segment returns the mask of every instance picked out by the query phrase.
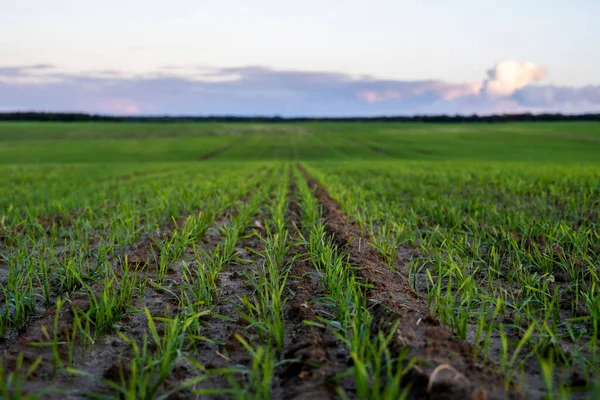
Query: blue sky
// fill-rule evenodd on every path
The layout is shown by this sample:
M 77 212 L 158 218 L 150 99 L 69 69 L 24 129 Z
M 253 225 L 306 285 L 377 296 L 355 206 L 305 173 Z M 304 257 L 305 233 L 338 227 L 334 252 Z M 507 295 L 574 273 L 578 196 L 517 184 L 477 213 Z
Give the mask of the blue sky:
M 29 109 L 125 113 L 224 113 L 237 114 L 330 115 L 552 111 L 579 112 L 600 110 L 600 53 L 595 42 L 600 36 L 600 25 L 593 20 L 600 14 L 600 2 L 591 0 L 565 1 L 403 1 L 314 1 L 290 2 L 259 0 L 251 1 L 131 0 L 92 2 L 65 0 L 43 1 L 21 0 L 3 3 L 0 18 L 0 110 Z

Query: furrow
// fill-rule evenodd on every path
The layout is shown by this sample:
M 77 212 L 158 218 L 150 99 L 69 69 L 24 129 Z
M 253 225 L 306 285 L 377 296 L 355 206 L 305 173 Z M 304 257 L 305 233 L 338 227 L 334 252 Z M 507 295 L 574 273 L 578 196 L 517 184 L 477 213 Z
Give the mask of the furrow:
M 375 249 L 371 247 L 369 238 L 342 213 L 339 206 L 328 193 L 325 188 L 312 178 L 302 166 L 298 165 L 300 171 L 309 184 L 322 207 L 327 232 L 331 235 L 338 248 L 346 252 L 352 264 L 359 267 L 355 273 L 365 283 L 370 287 L 367 293 L 370 311 L 374 319 L 374 327 L 385 332 L 390 330 L 399 321 L 391 351 L 397 354 L 408 352 L 408 357 L 414 357 L 418 362 L 404 379 L 411 385 L 411 392 L 415 397 L 428 396 L 432 398 L 451 398 L 455 399 L 474 398 L 500 399 L 509 398 L 524 398 L 521 393 L 504 390 L 504 379 L 489 362 L 475 359 L 471 346 L 468 342 L 455 338 L 451 330 L 443 326 L 434 318 L 429 315 L 426 302 L 416 294 L 405 277 L 387 268 Z
M 312 325 L 317 322 L 317 316 L 327 314 L 326 307 L 318 300 L 323 294 L 316 272 L 307 260 L 306 247 L 302 242 L 300 218 L 302 211 L 298 202 L 296 185 L 290 169 L 290 198 L 288 206 L 288 228 L 292 235 L 293 246 L 287 258 L 292 265 L 286 287 L 288 298 L 284 308 L 285 318 L 285 341 L 282 358 L 289 361 L 281 365 L 277 374 L 278 379 L 274 391 L 274 398 L 299 399 L 324 399 L 337 398 L 336 391 L 337 384 L 333 379 L 335 375 L 344 372 L 348 367 L 349 356 L 340 341 L 325 330 Z

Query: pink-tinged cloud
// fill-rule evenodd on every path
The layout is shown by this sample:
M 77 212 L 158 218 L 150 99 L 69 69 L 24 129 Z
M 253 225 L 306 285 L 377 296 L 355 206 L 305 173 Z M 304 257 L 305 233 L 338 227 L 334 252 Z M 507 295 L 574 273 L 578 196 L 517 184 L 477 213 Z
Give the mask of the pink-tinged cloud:
M 356 93 L 357 97 L 365 102 L 370 104 L 388 101 L 397 101 L 422 96 L 431 96 L 445 100 L 451 100 L 463 96 L 469 96 L 479 94 L 483 86 L 483 82 L 474 82 L 462 84 L 454 84 L 437 81 L 424 81 L 420 82 L 414 82 L 410 84 L 405 84 L 396 89 L 392 89 L 386 88 L 378 90 L 363 90 Z M 392 81 L 390 84 L 395 85 Z
M 388 100 L 396 99 L 400 99 L 401 95 L 398 91 L 392 90 L 386 90 L 381 92 L 375 91 L 359 91 L 357 94 L 358 97 L 368 103 L 376 103 Z
M 448 85 L 441 91 L 441 95 L 444 100 L 451 100 L 459 97 L 466 96 L 476 95 L 480 93 L 483 86 L 483 82 L 469 82 L 471 83 L 460 84 Z
M 137 115 L 141 113 L 141 107 L 133 101 L 127 99 L 117 98 L 113 98 L 99 102 L 97 107 L 100 112 L 105 113 L 123 115 Z

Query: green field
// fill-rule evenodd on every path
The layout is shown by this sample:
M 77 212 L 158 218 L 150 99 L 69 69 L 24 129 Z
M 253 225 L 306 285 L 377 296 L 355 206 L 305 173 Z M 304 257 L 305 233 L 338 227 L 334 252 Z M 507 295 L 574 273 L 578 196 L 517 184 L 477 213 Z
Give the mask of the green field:
M 255 160 L 292 159 L 315 160 L 366 159 L 383 160 L 387 158 L 404 160 L 527 161 L 599 163 L 600 124 L 586 122 L 557 122 L 553 123 L 456 124 L 337 123 L 289 124 L 228 124 L 206 123 L 184 124 L 104 123 L 0 123 L 0 164 L 111 162 L 149 162 L 198 161 L 202 155 L 231 144 L 235 147 L 218 156 L 218 160 Z
M 131 399 L 180 398 L 337 398 L 380 399 L 415 398 L 600 398 L 600 123 L 559 122 L 478 124 L 328 123 L 278 124 L 10 123 L 0 124 L 0 398 L 119 398 Z

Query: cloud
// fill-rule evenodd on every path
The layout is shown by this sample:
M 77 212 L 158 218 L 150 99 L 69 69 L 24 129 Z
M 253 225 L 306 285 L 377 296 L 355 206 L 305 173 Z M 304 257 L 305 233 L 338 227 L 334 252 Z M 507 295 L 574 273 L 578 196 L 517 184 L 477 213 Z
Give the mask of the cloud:
M 56 81 L 56 77 L 52 77 L 50 71 L 55 67 L 48 64 L 36 64 L 34 65 L 10 66 L 0 66 L 0 83 L 34 84 L 38 84 L 47 82 Z
M 388 100 L 394 99 L 398 99 L 402 96 L 398 91 L 392 90 L 387 90 L 382 92 L 372 91 L 361 91 L 357 93 L 358 97 L 368 103 L 376 103 Z
M 510 59 L 499 62 L 493 69 L 488 70 L 488 79 L 484 82 L 483 87 L 486 93 L 491 96 L 500 97 L 506 97 L 511 95 L 517 90 L 525 87 L 531 83 L 539 81 L 543 79 L 547 76 L 547 70 L 532 63 L 528 62 L 523 63 Z
M 101 101 L 97 105 L 99 112 L 118 115 L 136 115 L 141 113 L 141 109 L 140 105 L 128 99 L 118 98 L 110 98 L 105 100 Z
M 20 76 L 29 74 L 36 71 L 46 71 L 54 68 L 54 66 L 47 64 L 36 64 L 32 65 L 10 66 L 0 66 L 0 75 L 5 76 Z
M 593 86 L 591 85 L 579 88 L 564 87 L 556 86 L 546 85 L 544 86 L 534 86 L 525 88 L 517 92 L 514 97 L 520 101 L 523 105 L 550 106 L 554 104 L 579 103 L 586 102 L 584 103 L 600 104 L 600 86 Z
M 306 116 L 348 116 L 434 114 L 481 114 L 527 112 L 560 112 L 577 113 L 600 110 L 600 86 L 588 86 L 579 88 L 537 84 L 546 74 L 545 70 L 533 64 L 507 60 L 499 63 L 480 81 L 453 83 L 436 80 L 406 81 L 352 75 L 336 72 L 315 72 L 273 69 L 262 66 L 249 66 L 222 68 L 199 66 L 166 66 L 151 73 L 139 74 L 122 71 L 61 72 L 59 68 L 49 65 L 0 67 L 0 104 L 7 109 L 54 111 L 74 111 L 116 114 L 146 114 L 200 115 L 215 114 Z
M 546 85 L 542 86 L 529 86 L 515 92 L 512 98 L 525 107 L 529 107 L 537 109 L 546 110 L 550 112 L 567 112 L 565 113 L 579 112 L 578 110 L 584 109 L 590 112 L 600 112 L 600 85 L 590 85 L 578 88 L 559 86 Z

